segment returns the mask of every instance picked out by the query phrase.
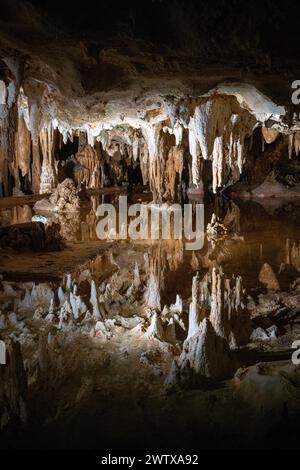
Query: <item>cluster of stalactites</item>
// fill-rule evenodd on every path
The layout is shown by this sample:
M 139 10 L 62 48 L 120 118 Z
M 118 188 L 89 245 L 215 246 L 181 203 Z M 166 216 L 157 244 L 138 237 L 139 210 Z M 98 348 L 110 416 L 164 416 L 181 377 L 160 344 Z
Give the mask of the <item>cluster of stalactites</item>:
M 189 124 L 189 148 L 192 159 L 192 174 L 194 186 L 199 187 L 202 181 L 200 169 L 200 159 L 208 160 L 212 160 L 212 173 L 213 177 L 212 188 L 214 192 L 220 187 L 224 185 L 225 178 L 231 172 L 233 179 L 237 180 L 242 172 L 245 158 L 244 150 L 246 138 L 251 136 L 256 123 L 256 118 L 246 110 L 241 108 L 234 97 L 215 96 L 207 99 L 195 107 L 194 114 L 191 116 Z
M 242 278 L 239 276 L 225 277 L 221 268 L 214 267 L 201 281 L 198 273 L 193 279 L 192 292 L 192 300 L 190 305 L 188 337 L 183 344 L 182 352 L 179 358 L 174 360 L 166 384 L 168 388 L 193 386 L 200 385 L 208 380 L 223 380 L 231 376 L 236 368 L 234 357 L 231 351 L 248 341 L 250 335 L 249 324 L 249 318 L 244 314 Z
M 150 187 L 160 193 L 159 199 L 164 200 L 165 184 L 169 187 L 166 193 L 169 199 L 174 198 L 174 183 L 176 172 L 181 174 L 183 157 L 182 146 L 184 132 L 188 132 L 188 140 L 189 152 L 192 158 L 191 165 L 191 182 L 196 189 L 202 186 L 202 160 L 210 160 L 212 164 L 212 188 L 215 193 L 218 188 L 223 187 L 228 178 L 234 181 L 238 180 L 242 172 L 245 159 L 245 140 L 251 136 L 255 127 L 258 123 L 256 117 L 238 104 L 237 99 L 233 96 L 214 95 L 208 98 L 201 98 L 186 105 L 185 112 L 175 112 L 173 108 L 166 110 L 170 113 L 165 121 L 160 121 L 153 123 L 143 123 L 141 130 L 147 144 L 149 155 Z M 173 165 L 175 173 L 171 176 L 167 162 L 171 155 L 176 155 Z M 173 136 L 172 151 L 170 147 L 170 139 L 166 139 L 164 135 Z M 157 199 L 156 193 L 153 199 Z
M 183 244 L 182 240 L 160 240 L 155 242 L 154 242 L 151 248 L 151 256 L 146 253 L 145 258 L 146 271 L 148 274 L 148 281 L 144 296 L 145 304 L 147 308 L 161 310 L 161 293 L 165 286 L 165 274 L 167 270 L 176 271 L 183 262 Z
M 160 123 L 154 126 L 149 125 L 142 128 L 142 132 L 148 148 L 149 178 L 150 190 L 152 190 L 154 202 L 161 203 L 167 201 L 174 202 L 180 200 L 180 192 L 182 173 L 184 161 L 184 148 L 182 144 L 182 136 L 183 130 L 181 126 L 176 125 L 173 129 Z
M 252 134 L 255 127 L 259 124 L 256 117 L 246 109 L 241 107 L 235 96 L 225 95 L 215 95 L 181 101 L 177 104 L 165 102 L 160 111 L 149 109 L 146 118 L 138 114 L 138 118 L 115 126 L 102 122 L 86 124 L 80 129 L 69 128 L 55 118 L 47 117 L 43 114 L 43 92 L 35 87 L 28 98 L 21 87 L 17 104 L 19 112 L 15 142 L 16 148 L 14 166 L 16 176 L 20 168 L 22 176 L 28 174 L 32 180 L 32 185 L 44 192 L 52 191 L 57 183 L 57 170 L 53 152 L 54 130 L 59 133 L 61 141 L 65 143 L 84 132 L 86 136 L 86 146 L 80 149 L 77 157 L 82 170 L 78 175 L 89 187 L 101 187 L 99 153 L 95 149 L 97 142 L 101 142 L 105 155 L 109 158 L 108 163 L 118 165 L 119 160 L 124 159 L 127 163 L 139 161 L 144 185 L 149 183 L 155 202 L 174 201 L 180 199 L 180 190 L 184 159 L 184 149 L 187 144 L 191 156 L 190 173 L 190 184 L 197 188 L 202 187 L 202 178 L 203 160 L 210 160 L 212 164 L 212 188 L 215 192 L 227 182 L 237 181 L 241 175 L 246 155 L 247 140 Z M 11 102 L 12 91 L 0 81 L 0 108 L 3 102 Z M 262 126 L 263 140 L 271 144 L 277 137 L 278 131 Z M 300 139 L 297 132 L 290 136 L 290 154 L 294 148 L 297 155 L 300 147 Z M 4 142 L 2 137 L 0 149 L 0 163 L 2 160 Z M 36 184 L 38 171 L 41 178 L 40 184 Z M 30 171 L 30 160 L 34 168 Z M 0 170 L 0 177 L 5 173 Z
M 149 153 L 147 144 L 141 132 L 140 131 L 129 126 L 124 126 L 120 127 L 116 126 L 115 128 L 108 130 L 102 130 L 100 134 L 97 138 L 97 141 L 101 142 L 103 150 L 108 157 L 108 164 L 113 165 L 115 161 L 117 164 L 122 160 L 126 161 L 127 165 L 133 164 L 135 162 L 139 162 L 144 185 L 147 185 L 149 181 Z

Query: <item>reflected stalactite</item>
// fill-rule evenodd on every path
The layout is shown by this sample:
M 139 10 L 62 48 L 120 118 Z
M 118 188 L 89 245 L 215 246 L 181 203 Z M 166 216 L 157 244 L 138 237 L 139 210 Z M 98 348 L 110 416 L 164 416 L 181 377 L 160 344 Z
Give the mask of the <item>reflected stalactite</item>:
M 226 277 L 221 267 L 214 267 L 201 279 L 199 273 L 194 276 L 192 284 L 192 299 L 189 310 L 189 327 L 187 337 L 183 344 L 182 352 L 179 358 L 174 359 L 166 384 L 168 389 L 205 386 L 211 380 L 220 380 L 231 377 L 239 365 L 235 360 L 232 351 L 248 343 L 251 332 L 250 318 L 245 308 L 245 294 L 242 284 L 241 276 Z
M 241 276 L 236 276 L 226 277 L 223 272 L 222 268 L 213 267 L 200 281 L 198 273 L 193 279 L 192 298 L 192 302 L 190 306 L 191 327 L 188 337 L 191 337 L 197 330 L 196 326 L 204 317 L 208 317 L 218 336 L 223 337 L 233 349 L 242 344 L 246 343 L 249 336 L 249 333 L 247 337 L 247 316 L 245 313 L 245 293 L 242 284 L 242 280 Z
M 150 252 L 145 255 L 146 267 L 146 271 L 149 276 L 147 287 L 145 294 L 145 302 L 148 307 L 160 310 L 162 307 L 162 303 L 161 298 L 164 291 L 167 270 L 172 271 L 176 271 L 183 262 L 183 244 L 182 240 L 169 240 L 165 241 L 161 240 L 160 241 L 154 242 L 151 247 Z
M 291 250 L 290 256 L 291 260 L 291 263 L 298 272 L 300 272 L 300 245 L 295 243 L 293 243 Z

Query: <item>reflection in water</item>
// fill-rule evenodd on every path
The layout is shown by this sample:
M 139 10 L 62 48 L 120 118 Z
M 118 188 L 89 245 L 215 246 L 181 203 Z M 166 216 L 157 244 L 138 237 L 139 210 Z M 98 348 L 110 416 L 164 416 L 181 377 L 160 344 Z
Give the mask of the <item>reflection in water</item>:
M 86 260 L 53 282 L 0 282 L 0 332 L 20 342 L 25 362 L 25 369 L 41 422 L 58 422 L 63 413 L 81 406 L 93 399 L 98 403 L 105 397 L 122 397 L 159 396 L 162 389 L 170 391 L 180 387 L 211 387 L 213 382 L 232 378 L 240 366 L 259 362 L 258 354 L 273 352 L 280 355 L 283 348 L 289 348 L 297 328 L 289 319 L 299 305 L 300 238 L 298 234 L 299 222 L 293 215 L 300 207 L 286 205 L 269 208 L 253 202 L 232 201 L 220 197 L 205 201 L 205 225 L 213 220 L 212 229 L 207 235 L 202 249 L 192 252 L 185 250 L 183 240 L 134 241 L 129 240 L 106 244 L 102 253 L 89 258 L 88 249 L 96 240 L 97 206 L 104 199 L 94 196 L 89 212 L 73 214 L 47 214 L 49 224 L 59 221 L 64 239 L 72 245 L 74 252 L 80 246 L 87 250 Z M 29 221 L 34 214 L 29 205 L 1 211 L 1 224 Z M 267 287 L 275 278 L 280 286 L 276 293 Z M 52 253 L 46 254 L 43 263 L 51 262 Z M 226 227 L 219 231 L 217 224 Z
M 160 241 L 144 243 L 144 251 L 148 252 L 147 265 L 147 270 L 151 276 L 148 302 L 150 307 L 154 305 L 152 291 L 156 290 L 156 296 L 162 296 L 164 301 L 174 302 L 177 289 L 182 294 L 187 294 L 187 284 L 191 281 L 193 272 L 199 270 L 203 272 L 211 267 L 214 261 L 225 268 L 227 272 L 235 275 L 240 274 L 243 278 L 245 287 L 249 289 L 254 288 L 258 285 L 258 274 L 264 262 L 270 264 L 284 286 L 291 280 L 291 268 L 295 269 L 294 278 L 300 267 L 300 249 L 299 224 L 300 206 L 296 202 L 290 203 L 284 201 L 280 206 L 277 198 L 275 207 L 272 200 L 268 206 L 267 201 L 262 201 L 262 205 L 252 201 L 240 202 L 219 196 L 205 201 L 205 226 L 210 222 L 213 213 L 228 230 L 222 238 L 216 229 L 216 237 L 211 230 L 202 249 L 194 252 L 185 251 L 181 240 Z M 88 212 L 55 214 L 51 213 L 45 214 L 48 219 L 48 225 L 59 222 L 61 235 L 67 242 L 84 242 L 97 241 L 96 226 L 99 219 L 96 214 L 98 205 L 102 202 L 113 202 L 117 207 L 119 195 L 101 196 L 91 196 L 92 206 Z M 0 222 L 2 226 L 30 221 L 35 213 L 31 206 L 18 206 L 0 211 Z M 144 242 L 140 241 L 134 244 L 139 251 Z M 157 306 L 161 303 L 157 300 Z

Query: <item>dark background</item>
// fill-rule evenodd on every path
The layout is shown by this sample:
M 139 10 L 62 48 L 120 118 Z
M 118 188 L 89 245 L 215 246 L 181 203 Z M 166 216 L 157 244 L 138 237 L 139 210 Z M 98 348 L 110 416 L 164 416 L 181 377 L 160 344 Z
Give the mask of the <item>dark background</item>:
M 241 49 L 246 54 L 247 48 L 255 49 L 274 57 L 294 58 L 300 51 L 299 25 L 300 21 L 300 2 L 288 0 L 253 0 L 249 1 L 233 0 L 125 0 L 90 1 L 86 0 L 82 2 L 57 0 L 48 0 L 44 1 L 30 0 L 31 4 L 44 16 L 49 17 L 54 25 L 79 37 L 96 38 L 100 40 L 115 39 L 121 35 L 124 38 L 137 38 L 151 43 L 156 48 L 170 48 L 179 52 L 206 55 L 213 53 L 220 56 L 224 53 L 234 53 Z M 2 0 L 1 17 L 15 15 L 14 7 L 19 2 Z

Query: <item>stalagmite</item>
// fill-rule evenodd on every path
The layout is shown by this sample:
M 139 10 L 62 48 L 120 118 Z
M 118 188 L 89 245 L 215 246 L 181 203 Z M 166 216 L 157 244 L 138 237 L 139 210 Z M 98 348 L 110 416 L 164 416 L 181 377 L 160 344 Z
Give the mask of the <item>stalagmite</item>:
M 72 308 L 70 302 L 67 300 L 66 300 L 63 306 L 60 310 L 59 315 L 59 322 L 58 329 L 62 329 L 65 325 L 68 319 L 70 319 L 72 315 Z
M 134 280 L 133 284 L 135 288 L 137 288 L 139 287 L 141 283 L 139 269 L 138 263 L 135 263 L 134 274 Z
M 64 303 L 66 299 L 66 297 L 63 290 L 61 286 L 59 286 L 57 294 L 59 301 L 60 306 L 61 308 Z M 70 292 L 70 289 L 69 290 Z
M 155 276 L 153 272 L 150 272 L 150 276 L 148 281 L 147 288 L 145 292 L 145 305 L 151 309 L 155 309 L 160 310 L 161 308 L 160 290 L 158 282 L 158 280 Z
M 101 319 L 101 315 L 99 305 L 98 294 L 96 285 L 94 280 L 92 280 L 91 285 L 91 291 L 90 298 L 90 302 L 93 308 L 93 318 L 97 320 L 99 320 Z
M 222 302 L 222 288 L 221 284 L 222 280 L 221 277 L 221 273 L 216 270 L 216 268 L 212 268 L 212 272 L 211 297 L 211 302 L 210 321 L 214 328 L 217 334 L 222 337 L 226 337 L 224 321 L 222 307 L 223 307 Z
M 147 337 L 157 339 L 161 341 L 164 341 L 164 332 L 162 324 L 157 312 L 154 312 L 151 319 L 151 323 L 146 333 Z
M 192 288 L 192 301 L 189 308 L 189 326 L 187 338 L 188 339 L 194 335 L 199 331 L 200 320 L 199 315 L 200 311 L 199 304 L 199 275 L 197 272 L 197 275 L 193 277 Z
M 77 295 L 75 288 L 74 291 L 70 293 L 70 302 L 72 309 L 73 317 L 76 321 L 77 320 L 82 316 L 86 314 L 87 310 L 87 306 L 86 305 L 83 301 L 80 295 Z
M 182 297 L 178 294 L 177 293 L 175 304 L 171 304 L 170 307 L 170 312 L 175 313 L 181 314 L 183 310 L 183 304 Z

